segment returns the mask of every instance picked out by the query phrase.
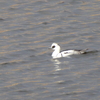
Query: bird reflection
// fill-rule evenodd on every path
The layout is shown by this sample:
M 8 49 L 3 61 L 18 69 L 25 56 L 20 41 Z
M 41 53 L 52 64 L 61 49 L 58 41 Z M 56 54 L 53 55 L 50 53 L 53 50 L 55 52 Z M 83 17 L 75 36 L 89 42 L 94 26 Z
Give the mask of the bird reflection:
M 58 72 L 63 69 L 61 67 L 63 64 L 66 65 L 70 62 L 68 61 L 62 61 L 61 63 L 60 59 L 54 59 L 50 60 L 52 61 L 55 67 L 54 66 L 54 71 L 57 72 Z
M 53 59 L 52 61 L 53 61 L 55 67 L 54 70 L 56 71 L 60 71 L 61 69 L 59 65 L 62 63 L 57 59 Z

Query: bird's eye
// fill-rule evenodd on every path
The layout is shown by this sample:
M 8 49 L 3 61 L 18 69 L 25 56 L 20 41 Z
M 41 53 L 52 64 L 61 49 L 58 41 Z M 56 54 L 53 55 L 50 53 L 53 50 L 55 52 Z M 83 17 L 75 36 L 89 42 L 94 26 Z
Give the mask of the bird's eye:
M 52 46 L 52 48 L 55 48 L 55 46 Z

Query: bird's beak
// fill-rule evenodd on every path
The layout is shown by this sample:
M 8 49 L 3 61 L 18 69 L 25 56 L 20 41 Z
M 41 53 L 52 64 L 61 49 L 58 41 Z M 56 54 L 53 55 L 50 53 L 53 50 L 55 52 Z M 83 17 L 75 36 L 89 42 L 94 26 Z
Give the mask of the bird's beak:
M 50 46 L 49 49 L 52 49 Z

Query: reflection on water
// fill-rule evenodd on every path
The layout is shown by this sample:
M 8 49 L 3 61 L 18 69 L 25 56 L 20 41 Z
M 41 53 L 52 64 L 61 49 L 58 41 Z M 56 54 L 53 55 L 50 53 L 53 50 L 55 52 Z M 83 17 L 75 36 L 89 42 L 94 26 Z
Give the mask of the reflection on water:
M 55 72 L 57 72 L 58 70 L 58 73 L 61 69 L 62 71 L 62 65 L 65 64 L 67 66 L 69 63 L 70 62 L 66 60 L 66 56 L 65 58 L 65 61 L 60 61 L 60 59 L 51 59 L 51 60 L 53 63 L 55 67 L 54 68 Z M 71 69 L 69 67 L 66 68 Z
M 55 68 L 54 70 L 57 71 L 61 70 L 60 66 L 61 62 L 57 59 L 53 59 L 52 61 L 53 61 Z

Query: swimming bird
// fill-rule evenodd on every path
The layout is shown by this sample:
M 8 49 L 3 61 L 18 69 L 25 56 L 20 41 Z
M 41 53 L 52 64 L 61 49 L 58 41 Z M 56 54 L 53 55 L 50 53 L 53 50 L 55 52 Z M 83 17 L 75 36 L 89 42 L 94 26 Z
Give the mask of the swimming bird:
M 61 51 L 61 47 L 56 43 L 52 43 L 51 47 L 49 47 L 53 49 L 52 57 L 55 58 L 67 57 L 71 55 L 84 54 L 85 54 L 88 49 L 82 50 L 69 50 Z

